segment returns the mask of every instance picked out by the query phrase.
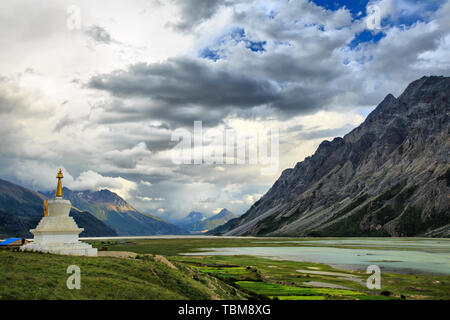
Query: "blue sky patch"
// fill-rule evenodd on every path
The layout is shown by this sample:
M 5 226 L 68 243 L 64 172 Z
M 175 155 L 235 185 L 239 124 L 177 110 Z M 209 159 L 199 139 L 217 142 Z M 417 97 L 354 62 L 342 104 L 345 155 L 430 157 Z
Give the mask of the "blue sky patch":
M 199 51 L 199 57 L 216 61 L 224 57 L 224 50 L 220 47 L 231 40 L 235 42 L 235 44 L 243 42 L 247 48 L 253 52 L 263 52 L 267 50 L 263 47 L 268 43 L 265 41 L 253 41 L 247 38 L 244 28 L 233 28 L 230 32 L 226 33 L 218 38 L 212 46 L 206 47 Z
M 215 61 L 219 60 L 220 58 L 219 50 L 213 50 L 209 48 L 205 48 L 201 50 L 199 54 L 199 57 L 212 60 Z
M 369 30 L 365 30 L 361 32 L 355 35 L 355 36 L 348 46 L 352 49 L 355 49 L 360 43 L 371 42 L 375 43 L 379 42 L 382 38 L 386 36 L 386 34 L 382 32 L 375 33 Z
M 345 6 L 348 10 L 349 9 L 353 17 L 356 18 L 361 17 L 366 15 L 366 7 L 368 3 L 368 0 L 331 0 L 333 1 L 327 0 L 309 0 L 312 2 L 319 6 L 320 6 L 326 9 L 335 11 Z M 361 11 L 361 15 L 359 17 L 358 15 Z
M 387 29 L 395 26 L 400 27 L 400 26 L 409 27 L 418 22 L 428 22 L 431 13 L 439 9 L 445 2 L 445 0 L 432 0 L 428 1 L 418 0 L 394 0 L 394 6 L 395 8 L 393 14 L 382 19 L 380 25 L 382 29 Z M 335 11 L 343 7 L 347 8 L 351 13 L 354 20 L 358 20 L 367 16 L 367 7 L 369 0 L 309 0 L 313 3 L 326 9 Z M 376 43 L 382 39 L 386 34 L 383 32 L 373 32 L 367 29 L 362 32 L 356 34 L 348 46 L 352 49 L 357 48 L 360 43 L 364 43 L 371 42 Z
M 252 51 L 255 52 L 265 51 L 264 45 L 266 44 L 266 41 L 260 41 L 254 42 L 249 40 L 245 40 L 246 47 Z
M 250 40 L 246 37 L 245 30 L 242 28 L 235 28 L 230 34 L 231 38 L 237 42 L 244 42 L 247 48 L 254 52 L 265 51 L 264 45 L 266 44 L 266 41 L 254 41 Z M 226 35 L 222 37 L 226 39 Z
M 445 0 L 429 0 L 425 1 L 421 0 L 394 0 L 395 12 L 396 10 L 394 17 L 390 17 L 387 19 L 383 19 L 382 24 L 390 26 L 398 26 L 402 25 L 406 26 L 410 26 L 417 22 L 428 21 L 428 17 L 429 13 L 434 12 L 440 8 L 445 2 Z M 350 12 L 354 20 L 360 19 L 368 15 L 366 9 L 369 2 L 370 1 L 366 0 L 309 0 L 317 5 L 329 10 L 335 11 L 343 7 L 347 8 Z

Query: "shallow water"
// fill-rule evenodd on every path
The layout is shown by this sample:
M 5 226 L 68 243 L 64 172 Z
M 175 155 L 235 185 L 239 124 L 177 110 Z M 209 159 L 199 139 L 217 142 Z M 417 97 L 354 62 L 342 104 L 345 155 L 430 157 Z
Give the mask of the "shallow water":
M 401 238 L 397 239 L 389 238 L 362 239 L 354 238 L 348 239 L 330 239 L 287 241 L 271 240 L 261 241 L 255 241 L 255 243 L 263 243 L 267 245 L 271 243 L 291 243 L 296 246 L 284 247 L 257 247 L 209 248 L 196 253 L 190 253 L 186 255 L 249 255 L 295 261 L 323 263 L 338 268 L 348 270 L 365 270 L 370 265 L 378 265 L 382 271 L 418 274 L 435 274 L 450 275 L 450 239 Z M 361 247 L 366 248 L 348 248 L 348 246 Z

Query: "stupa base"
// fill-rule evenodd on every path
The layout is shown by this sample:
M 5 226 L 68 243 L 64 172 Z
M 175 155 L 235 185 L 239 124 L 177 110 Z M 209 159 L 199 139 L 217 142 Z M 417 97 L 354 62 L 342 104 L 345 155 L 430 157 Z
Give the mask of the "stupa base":
M 56 254 L 64 255 L 83 256 L 97 256 L 97 249 L 86 243 L 78 241 L 78 242 L 67 243 L 59 242 L 61 243 L 56 242 L 46 243 L 35 242 L 29 243 L 20 247 L 20 251 L 29 251 L 49 253 Z

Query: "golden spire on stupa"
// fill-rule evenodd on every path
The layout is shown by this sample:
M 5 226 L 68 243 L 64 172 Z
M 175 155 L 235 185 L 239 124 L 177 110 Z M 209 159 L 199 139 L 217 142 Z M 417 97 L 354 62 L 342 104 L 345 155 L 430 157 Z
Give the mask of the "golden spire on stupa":
M 63 196 L 62 187 L 62 183 L 61 179 L 64 178 L 61 169 L 59 169 L 59 171 L 56 177 L 57 179 L 58 177 L 58 181 L 56 190 L 55 197 L 61 197 Z

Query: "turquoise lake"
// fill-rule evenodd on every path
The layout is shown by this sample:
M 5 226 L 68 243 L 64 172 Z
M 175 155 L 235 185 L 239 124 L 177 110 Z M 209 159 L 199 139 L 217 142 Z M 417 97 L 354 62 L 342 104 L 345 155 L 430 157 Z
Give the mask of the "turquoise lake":
M 322 239 L 274 240 L 261 238 L 263 239 L 254 241 L 255 244 L 260 243 L 267 247 L 238 247 L 201 249 L 194 253 L 189 253 L 185 255 L 250 255 L 274 259 L 321 263 L 327 264 L 339 269 L 352 270 L 365 270 L 370 265 L 378 265 L 382 271 L 416 274 L 423 274 L 450 275 L 450 239 L 399 238 L 356 238 Z M 292 244 L 292 246 L 278 247 L 270 247 L 271 243 L 277 243 Z

